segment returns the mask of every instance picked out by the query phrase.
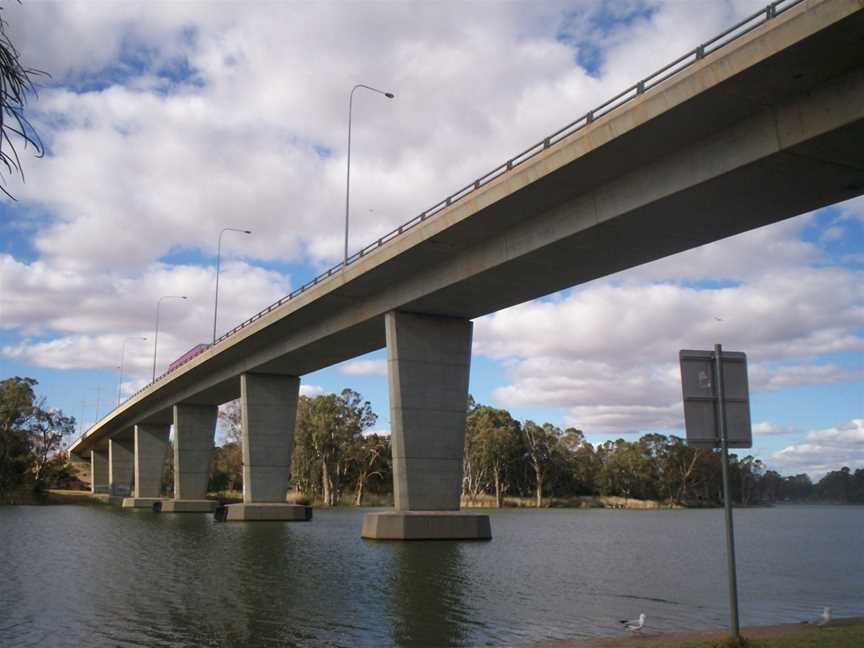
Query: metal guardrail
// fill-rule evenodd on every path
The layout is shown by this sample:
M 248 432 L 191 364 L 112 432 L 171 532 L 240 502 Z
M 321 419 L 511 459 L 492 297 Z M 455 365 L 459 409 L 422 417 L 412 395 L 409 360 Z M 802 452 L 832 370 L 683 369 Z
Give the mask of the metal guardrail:
M 540 153 L 586 127 L 597 119 L 610 113 L 696 63 L 709 55 L 806 0 L 777 0 L 661 68 L 542 140 L 526 149 L 395 229 L 348 257 L 347 261 L 334 266 L 236 326 L 218 338 L 212 346 L 216 346 L 259 319 L 365 256 L 501 176 L 511 171 Z M 180 367 L 176 367 L 159 376 L 152 382 L 134 393 L 131 398 L 164 379 Z

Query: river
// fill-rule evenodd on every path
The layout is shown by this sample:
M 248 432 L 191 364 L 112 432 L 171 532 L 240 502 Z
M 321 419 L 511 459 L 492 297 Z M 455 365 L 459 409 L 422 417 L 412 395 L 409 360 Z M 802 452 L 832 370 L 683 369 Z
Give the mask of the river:
M 413 647 L 473 646 L 620 634 L 618 620 L 646 613 L 650 629 L 660 631 L 724 627 L 728 621 L 722 510 L 627 511 L 609 510 L 505 510 L 492 512 L 492 542 L 372 542 L 359 538 L 363 509 L 316 510 L 311 523 L 215 523 L 211 515 L 170 515 L 97 506 L 0 507 L 0 646 L 195 646 Z M 864 615 L 864 506 L 788 506 L 735 510 L 742 625 L 792 622 L 816 616 L 823 605 L 832 605 L 835 616 Z

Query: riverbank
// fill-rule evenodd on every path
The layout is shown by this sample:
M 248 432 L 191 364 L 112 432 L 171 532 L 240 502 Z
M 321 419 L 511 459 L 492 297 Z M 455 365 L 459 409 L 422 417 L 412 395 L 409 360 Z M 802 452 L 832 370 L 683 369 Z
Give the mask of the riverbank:
M 825 627 L 802 624 L 788 624 L 750 627 L 742 630 L 748 648 L 860 648 L 864 643 L 864 616 L 835 620 Z M 520 644 L 510 644 L 498 648 L 730 648 L 737 645 L 729 641 L 729 632 L 724 630 L 679 633 L 657 633 L 646 629 L 643 635 L 570 640 L 559 640 Z
M 679 504 L 655 500 L 644 500 L 615 496 L 585 495 L 583 496 L 553 497 L 543 497 L 541 508 L 601 508 L 647 510 L 688 508 Z M 474 498 L 462 497 L 461 508 L 495 508 L 495 497 L 491 495 L 482 495 Z M 502 508 L 537 508 L 537 503 L 535 497 L 521 497 L 505 496 L 502 501 Z

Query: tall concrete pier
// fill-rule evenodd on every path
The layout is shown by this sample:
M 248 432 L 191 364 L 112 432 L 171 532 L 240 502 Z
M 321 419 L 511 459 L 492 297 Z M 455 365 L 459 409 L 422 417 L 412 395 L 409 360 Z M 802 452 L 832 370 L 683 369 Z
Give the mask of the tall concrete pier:
M 169 446 L 170 425 L 140 424 L 134 427 L 134 489 L 133 496 L 125 499 L 123 503 L 123 508 L 152 508 L 153 502 L 162 501 L 161 493 L 162 477 Z
M 462 485 L 465 424 L 467 407 L 473 323 L 464 319 L 391 311 L 385 318 L 387 348 L 395 512 L 366 514 L 361 535 L 370 539 L 487 539 L 492 537 L 488 515 L 459 514 Z
M 108 454 L 107 450 L 101 450 L 93 449 L 90 452 L 91 468 L 91 494 L 104 494 L 110 492 L 108 461 Z
M 231 521 L 258 520 L 309 520 L 312 508 L 285 503 L 289 485 L 294 434 L 299 394 L 300 378 L 292 376 L 243 373 L 240 378 L 241 385 L 242 446 L 243 460 L 243 503 L 229 505 L 226 520 Z
M 109 439 L 108 448 L 109 488 L 111 495 L 124 497 L 131 494 L 134 472 L 134 440 L 129 438 L 118 438 Z
M 216 505 L 214 501 L 206 499 L 209 476 L 214 448 L 214 437 L 218 411 L 218 407 L 214 405 L 178 404 L 173 407 L 174 419 L 174 499 L 165 502 L 162 506 L 163 512 L 201 512 L 212 511 Z

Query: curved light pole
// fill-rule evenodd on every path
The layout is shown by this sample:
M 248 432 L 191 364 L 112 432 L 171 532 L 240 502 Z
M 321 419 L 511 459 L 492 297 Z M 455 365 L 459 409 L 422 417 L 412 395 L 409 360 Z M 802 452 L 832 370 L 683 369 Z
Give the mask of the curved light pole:
M 180 299 L 187 300 L 187 296 L 166 295 L 161 297 L 157 300 L 156 311 L 156 318 L 154 340 L 153 366 L 152 373 L 152 382 L 155 382 L 156 366 L 157 350 L 158 340 L 159 320 L 160 306 L 163 299 Z
M 360 88 L 366 89 L 384 96 L 389 99 L 396 97 L 393 93 L 380 90 L 364 84 L 357 84 L 352 89 L 349 96 L 348 127 L 347 169 L 346 174 L 346 192 L 345 225 L 344 258 L 343 268 L 347 268 L 348 252 L 349 217 L 350 183 L 351 138 L 351 131 L 353 100 L 354 92 Z
M 135 336 L 125 338 L 123 343 L 119 368 L 120 373 L 119 378 L 117 394 L 117 405 L 119 408 L 121 397 L 121 391 L 124 374 L 124 367 L 126 344 L 131 340 L 146 341 L 147 337 L 141 337 Z
M 216 341 L 218 303 L 219 281 L 220 269 L 222 235 L 227 231 L 242 233 L 248 235 L 252 233 L 251 230 L 246 230 L 235 228 L 226 227 L 221 230 L 218 238 L 216 272 L 216 282 L 214 306 L 213 339 L 213 345 Z

